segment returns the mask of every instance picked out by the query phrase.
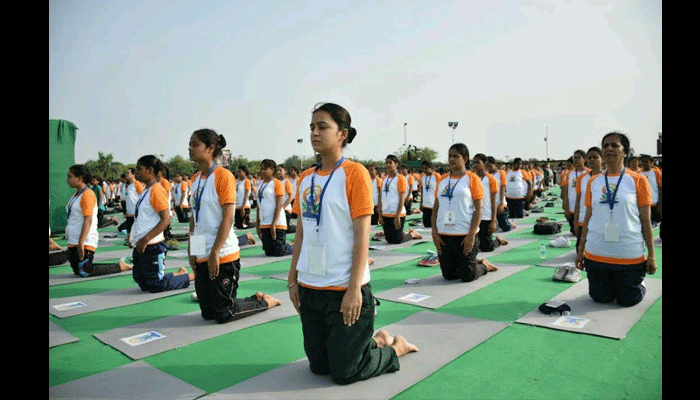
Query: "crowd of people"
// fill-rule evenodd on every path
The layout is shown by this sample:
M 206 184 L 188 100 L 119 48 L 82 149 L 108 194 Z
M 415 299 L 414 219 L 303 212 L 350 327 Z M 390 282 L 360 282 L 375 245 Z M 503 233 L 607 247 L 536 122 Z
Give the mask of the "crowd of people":
M 348 111 L 335 103 L 318 104 L 311 113 L 310 141 L 321 162 L 303 171 L 265 159 L 260 164 L 260 174 L 251 174 L 246 165 L 237 166 L 234 173 L 215 162 L 226 145 L 225 137 L 208 128 L 193 132 L 188 143 L 189 158 L 200 166 L 192 177 L 178 172 L 171 176 L 157 157 L 147 154 L 122 176 L 121 182 L 93 179 L 83 164 L 70 167 L 66 182 L 77 191 L 67 204 L 67 258 L 77 276 L 88 276 L 132 270 L 134 280 L 145 291 L 155 292 L 186 287 L 193 281 L 202 317 L 224 323 L 278 306 L 282 301 L 261 292 L 240 299 L 237 294 L 240 265 L 240 247 L 256 241 L 251 234 L 236 236 L 235 230 L 254 229 L 267 257 L 292 256 L 288 279 L 289 298 L 301 317 L 305 349 L 313 373 L 330 375 L 336 383 L 346 384 L 400 369 L 398 357 L 419 349 L 405 338 L 382 330 L 374 334 L 375 300 L 371 291 L 368 244 L 374 239 L 396 244 L 424 238 L 416 228 L 405 229 L 407 215 L 422 214 L 421 225 L 429 230 L 438 254 L 421 265 L 439 265 L 444 279 L 470 282 L 499 268 L 479 255 L 509 244 L 496 233 L 515 229 L 514 220 L 526 217 L 549 187 L 560 186 L 564 214 L 577 241 L 577 269 L 587 271 L 590 298 L 598 302 L 616 301 L 627 307 L 639 303 L 645 294 L 644 277 L 657 269 L 651 228 L 661 222 L 661 171 L 649 156 L 631 158 L 629 139 L 617 131 L 604 135 L 600 147 L 574 151 L 567 163 L 552 169 L 548 163 L 532 163 L 516 157 L 510 164 L 499 164 L 493 157 L 480 153 L 472 155 L 466 145 L 458 142 L 449 148 L 446 168 L 422 160 L 420 171 L 408 168 L 393 154 L 387 155 L 383 166 L 363 165 L 343 157 L 343 150 L 357 135 Z M 92 261 L 98 244 L 97 228 L 119 223 L 104 213 L 108 206 L 120 207 L 126 219 L 117 229 L 128 234 L 126 241 L 133 250 L 133 264 L 99 264 Z M 188 225 L 188 252 L 191 274 L 184 268 L 170 274 L 164 271 L 171 216 Z M 382 227 L 373 238 L 370 234 L 372 225 Z M 292 243 L 286 241 L 287 233 L 295 233 Z

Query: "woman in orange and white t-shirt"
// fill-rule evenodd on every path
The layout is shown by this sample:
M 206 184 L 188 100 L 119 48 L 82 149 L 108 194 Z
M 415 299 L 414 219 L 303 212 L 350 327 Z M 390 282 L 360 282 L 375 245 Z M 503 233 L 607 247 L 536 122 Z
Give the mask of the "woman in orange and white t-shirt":
M 67 221 L 65 232 L 68 243 L 67 256 L 74 273 L 79 276 L 84 277 L 111 274 L 132 269 L 121 260 L 117 263 L 99 264 L 93 262 L 93 257 L 98 245 L 99 236 L 97 229 L 97 200 L 95 194 L 87 185 L 91 180 L 89 172 L 85 166 L 78 164 L 69 168 L 66 181 L 70 187 L 76 189 L 76 193 L 71 197 L 66 207 Z
M 329 374 L 334 381 L 341 384 L 347 384 L 398 370 L 400 356 L 418 349 L 399 336 L 392 337 L 382 329 L 373 338 L 374 328 L 375 300 L 371 291 L 367 244 L 369 240 L 370 220 L 373 210 L 371 182 L 368 172 L 362 165 L 343 158 L 342 148 L 354 138 L 356 131 L 350 125 L 350 117 L 345 109 L 335 104 L 325 103 L 316 108 L 312 114 L 311 129 L 311 142 L 314 150 L 323 156 L 319 167 L 304 171 L 300 176 L 294 208 L 299 220 L 288 282 L 290 298 L 301 317 L 304 345 L 311 371 L 317 374 Z
M 631 306 L 641 302 L 646 292 L 644 278 L 646 273 L 654 274 L 657 269 L 651 226 L 650 211 L 651 197 L 649 184 L 645 177 L 624 167 L 625 156 L 629 154 L 630 144 L 626 135 L 616 132 L 612 132 L 605 135 L 602 141 L 603 154 L 607 170 L 588 179 L 585 195 L 586 214 L 578 250 L 577 267 L 586 270 L 589 284 L 589 294 L 594 301 L 604 303 L 616 301 L 623 306 Z
M 386 157 L 385 163 L 387 168 L 387 173 L 382 182 L 382 189 L 380 195 L 380 210 L 379 223 L 383 226 L 384 236 L 386 240 L 389 244 L 399 244 L 412 239 L 421 239 L 422 237 L 416 230 L 412 229 L 405 233 L 403 231 L 406 215 L 406 199 L 410 194 L 410 187 L 405 176 L 398 172 L 399 161 L 397 156 L 391 154 Z

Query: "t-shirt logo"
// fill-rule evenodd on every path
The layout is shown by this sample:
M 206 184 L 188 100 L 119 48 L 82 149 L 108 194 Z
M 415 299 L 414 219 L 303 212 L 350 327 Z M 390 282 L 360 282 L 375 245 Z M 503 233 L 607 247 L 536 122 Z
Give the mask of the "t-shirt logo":
M 314 185 L 314 191 L 313 202 L 311 196 L 311 188 L 310 186 L 305 189 L 302 196 L 303 200 L 302 205 L 302 217 L 306 218 L 315 219 L 318 214 L 318 210 L 320 199 L 320 195 L 322 190 L 319 185 Z

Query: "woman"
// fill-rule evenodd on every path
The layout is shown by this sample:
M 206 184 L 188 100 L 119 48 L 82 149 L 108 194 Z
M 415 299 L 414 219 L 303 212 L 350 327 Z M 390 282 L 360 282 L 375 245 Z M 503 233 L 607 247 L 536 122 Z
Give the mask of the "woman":
M 412 239 L 420 239 L 423 237 L 416 231 L 412 228 L 406 233 L 403 232 L 406 214 L 406 198 L 409 194 L 410 189 L 406 177 L 398 173 L 399 161 L 395 155 L 391 154 L 386 157 L 387 174 L 382 183 L 382 190 L 379 201 L 381 213 L 379 217 L 379 222 L 383 227 L 384 236 L 387 242 L 391 244 L 399 244 Z
M 509 213 L 508 218 L 524 218 L 524 209 L 526 200 L 530 198 L 533 189 L 530 183 L 530 178 L 528 173 L 522 169 L 522 158 L 515 158 L 511 165 L 511 169 L 506 173 L 506 200 Z
M 577 218 L 575 214 L 576 200 L 576 185 L 579 177 L 588 172 L 589 170 L 586 166 L 586 153 L 582 150 L 576 150 L 572 157 L 573 168 L 565 177 L 562 183 L 562 206 L 564 210 L 566 218 L 570 226 L 570 231 L 574 234 L 576 234 L 576 226 Z
M 130 236 L 130 243 L 134 245 L 133 256 L 133 278 L 142 290 L 154 293 L 188 287 L 193 276 L 183 267 L 174 273 L 164 273 L 166 250 L 164 231 L 170 222 L 170 210 L 169 195 L 159 182 L 158 174 L 163 168 L 162 162 L 153 155 L 147 155 L 138 159 L 136 167 L 136 179 L 146 185 L 135 206 L 135 217 Z
M 74 273 L 82 277 L 104 275 L 116 273 L 132 269 L 121 259 L 119 263 L 99 264 L 93 263 L 94 254 L 97 248 L 99 237 L 97 229 L 97 200 L 93 191 L 89 189 L 88 184 L 91 180 L 89 172 L 85 166 L 78 164 L 69 168 L 66 180 L 69 187 L 76 189 L 76 193 L 71 197 L 66 207 L 67 221 L 65 232 L 68 243 L 67 256 Z
M 326 103 L 316 107 L 312 114 L 310 139 L 314 150 L 322 156 L 321 165 L 301 173 L 294 207 L 299 219 L 288 282 L 290 298 L 301 317 L 305 350 L 313 373 L 330 375 L 338 384 L 347 384 L 399 369 L 398 357 L 418 349 L 399 335 L 393 337 L 383 330 L 373 337 L 374 327 L 375 300 L 371 290 L 368 262 L 368 246 L 370 223 L 373 208 L 371 182 L 368 172 L 362 165 L 345 159 L 341 149 L 357 135 L 347 111 L 336 104 Z
M 131 231 L 134 221 L 135 205 L 139 197 L 143 190 L 143 184 L 135 178 L 135 168 L 128 168 L 125 174 L 125 180 L 126 180 L 124 192 L 125 215 L 127 220 L 118 227 L 118 231 L 126 231 L 128 235 Z
M 236 199 L 236 182 L 231 172 L 227 169 L 216 165 L 215 160 L 221 153 L 226 144 L 224 137 L 209 129 L 203 129 L 193 132 L 189 142 L 189 158 L 200 165 L 200 169 L 193 177 L 193 214 L 190 220 L 190 242 L 188 248 L 189 262 L 195 273 L 195 290 L 203 318 L 207 320 L 215 319 L 219 324 L 249 316 L 280 304 L 278 300 L 259 292 L 247 298 L 241 299 L 236 298 L 240 268 L 239 241 L 234 232 L 233 223 Z
M 276 164 L 274 160 L 268 159 L 263 159 L 260 168 L 261 182 L 257 193 L 258 203 L 256 226 L 257 235 L 261 238 L 263 250 L 267 256 L 281 257 L 292 254 L 293 249 L 291 245 L 286 242 L 287 225 L 285 213 L 283 208 L 285 189 L 283 183 L 273 176 L 276 170 Z
M 606 303 L 616 300 L 621 306 L 633 306 L 642 300 L 646 292 L 644 281 L 646 273 L 654 274 L 657 269 L 651 226 L 650 210 L 651 198 L 649 183 L 643 175 L 625 168 L 625 157 L 629 154 L 630 144 L 626 135 L 618 132 L 610 132 L 603 137 L 602 148 L 606 171 L 591 177 L 587 183 L 585 194 L 586 214 L 578 250 L 577 267 L 581 270 L 586 269 L 589 286 L 589 295 L 595 302 Z
M 449 172 L 442 176 L 435 189 L 435 199 L 433 209 L 432 235 L 437 251 L 443 277 L 448 280 L 460 279 L 465 282 L 472 281 L 489 272 L 497 269 L 486 260 L 477 260 L 479 242 L 478 235 L 482 212 L 483 189 L 480 178 L 466 168 L 469 159 L 469 152 L 467 146 L 461 143 L 456 143 L 449 148 L 448 154 Z

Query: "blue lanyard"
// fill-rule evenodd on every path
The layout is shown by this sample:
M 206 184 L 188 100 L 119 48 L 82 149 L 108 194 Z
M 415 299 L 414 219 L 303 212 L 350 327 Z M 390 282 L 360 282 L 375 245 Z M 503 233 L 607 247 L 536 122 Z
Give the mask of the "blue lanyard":
M 261 182 L 258 191 L 258 200 L 260 204 L 262 203 L 263 195 L 263 193 L 269 183 L 273 181 L 272 180 L 271 178 L 270 182 L 265 183 L 264 187 Z
M 432 177 L 433 179 L 433 175 L 431 173 L 429 176 L 428 174 L 425 181 L 426 183 L 424 190 L 427 192 L 429 192 L 431 188 L 430 183 Z
M 393 180 L 396 176 L 395 176 L 391 178 L 392 179 L 387 178 L 387 181 L 385 185 L 384 191 L 387 195 L 389 193 L 390 185 Z
M 72 207 L 74 203 L 87 188 L 87 185 L 86 187 L 82 189 L 71 198 L 67 206 L 67 220 L 69 220 L 72 211 Z
M 625 168 L 623 168 L 618 179 L 614 192 L 611 192 L 609 185 L 608 178 L 608 171 L 606 171 L 604 177 L 605 177 L 606 193 L 606 200 L 599 202 L 602 204 L 608 204 L 612 213 L 614 205 L 618 203 L 615 199 L 623 176 L 625 172 Z
M 345 159 L 345 157 L 340 157 L 342 158 L 338 161 L 324 185 L 319 198 L 318 212 L 315 217 L 317 224 L 317 231 L 320 224 L 322 207 L 323 198 L 327 187 L 334 173 L 342 163 Z M 315 204 L 315 180 L 316 172 L 320 166 L 317 166 L 313 173 L 311 181 L 310 199 L 312 205 Z
M 217 164 L 214 164 L 207 173 L 207 176 L 202 184 L 202 179 L 201 174 L 199 178 L 200 183 L 199 183 L 195 192 L 194 204 L 195 216 L 195 223 L 199 222 L 198 221 L 199 213 L 201 206 L 201 201 L 206 183 L 211 175 L 213 171 L 217 166 Z
M 461 179 L 465 176 L 466 176 L 466 170 L 463 175 L 455 182 L 454 186 L 450 186 L 451 180 L 451 173 L 448 179 L 448 184 L 446 190 L 445 197 L 448 197 L 450 204 L 453 197 L 454 190 Z
M 139 210 L 140 205 L 146 196 L 146 195 L 150 189 L 156 182 L 155 180 L 149 184 L 141 197 L 140 197 L 135 206 L 135 212 L 134 219 L 138 218 Z

